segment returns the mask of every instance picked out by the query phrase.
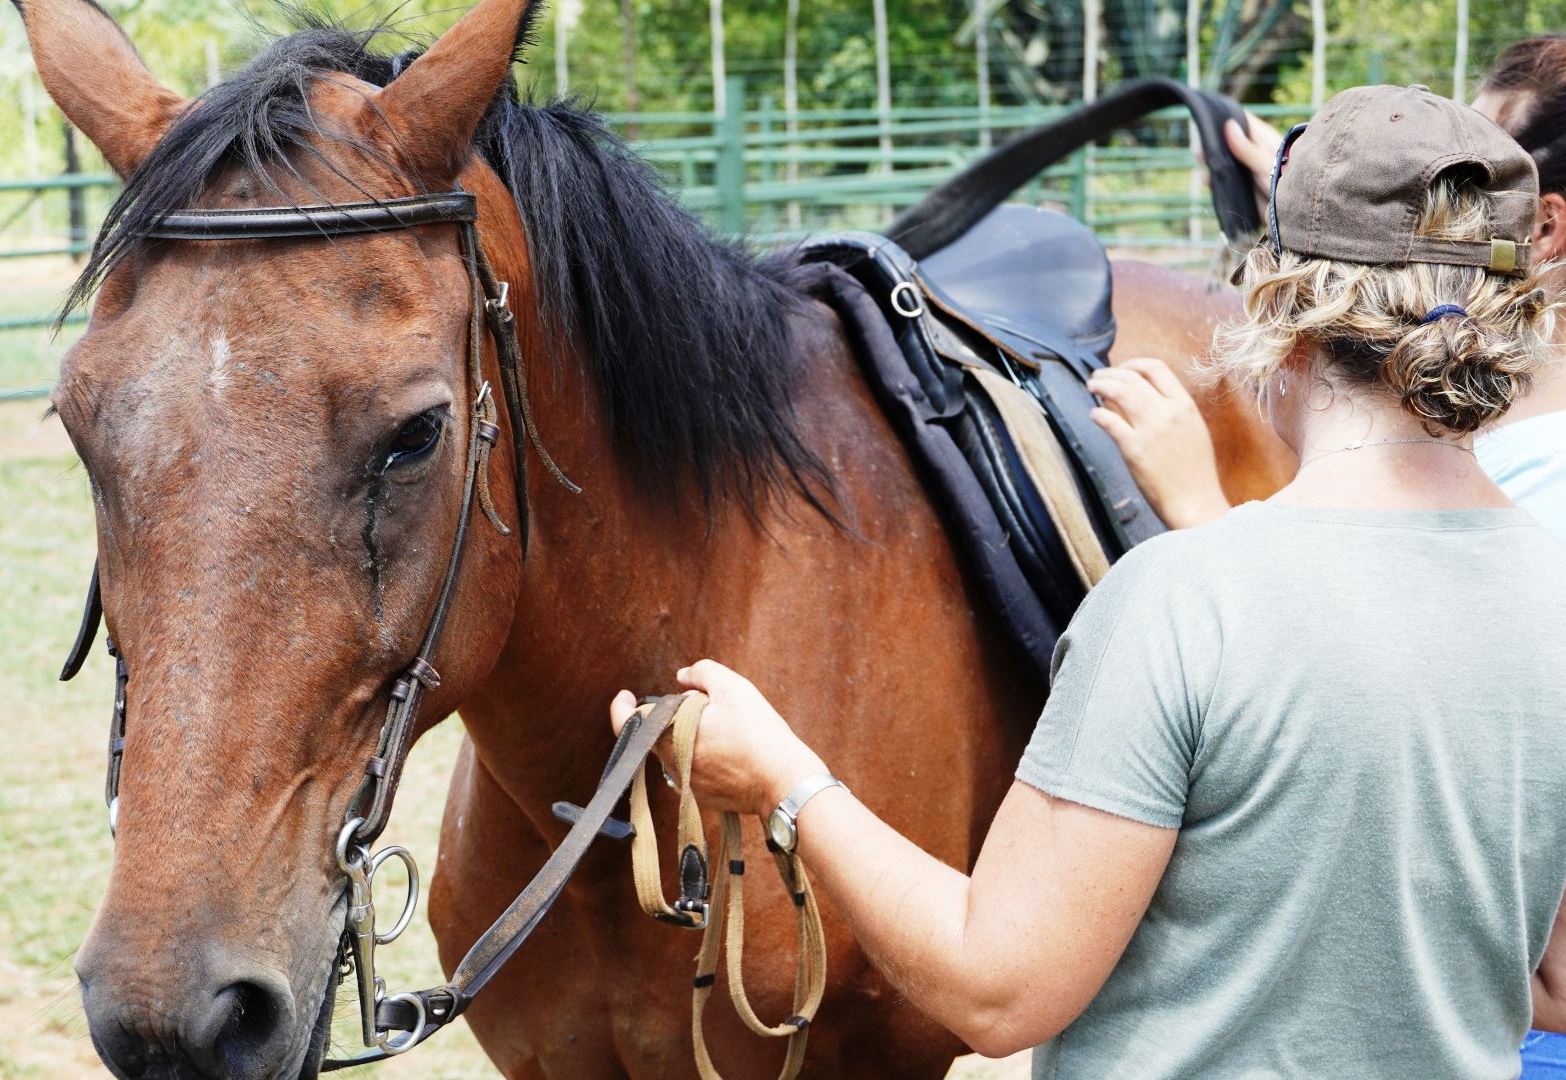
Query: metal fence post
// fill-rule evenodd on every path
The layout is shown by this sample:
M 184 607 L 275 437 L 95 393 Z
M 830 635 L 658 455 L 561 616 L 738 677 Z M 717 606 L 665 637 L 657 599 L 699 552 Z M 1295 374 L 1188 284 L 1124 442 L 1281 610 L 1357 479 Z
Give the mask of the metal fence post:
M 716 172 L 716 183 L 719 206 L 719 230 L 727 234 L 743 233 L 745 224 L 744 97 L 744 80 L 740 76 L 725 79 L 725 110 L 719 118 L 719 145 Z
M 773 117 L 775 112 L 775 103 L 772 95 L 763 95 L 758 99 L 757 125 L 759 134 L 765 137 L 771 134 Z M 760 228 L 766 232 L 775 229 L 775 204 L 767 203 L 760 208 Z M 762 161 L 760 168 L 760 179 L 763 184 L 767 184 L 775 180 L 772 159 L 768 158 Z M 769 151 L 775 151 L 776 147 L 769 141 L 764 141 L 762 145 Z
M 1087 147 L 1073 152 L 1071 166 L 1070 215 L 1085 224 L 1090 224 L 1088 217 L 1090 211 L 1089 200 L 1089 192 L 1092 164 Z
M 79 262 L 87 242 L 85 211 L 85 193 L 79 186 L 73 186 L 67 191 L 68 209 L 68 245 L 72 250 L 72 258 Z M 67 121 L 63 121 L 65 172 L 69 177 L 82 172 L 77 148 L 75 128 Z

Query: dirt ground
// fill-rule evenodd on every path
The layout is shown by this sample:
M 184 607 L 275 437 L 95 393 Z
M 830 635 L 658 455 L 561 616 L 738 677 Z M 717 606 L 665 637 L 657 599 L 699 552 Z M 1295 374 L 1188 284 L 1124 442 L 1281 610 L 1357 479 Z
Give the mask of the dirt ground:
M 44 400 L 0 403 L 0 747 L 0 980 L 0 1080 L 70 1080 L 107 1075 L 92 1052 L 70 964 L 104 885 L 111 850 L 101 800 L 103 743 L 112 687 L 112 671 L 100 647 L 72 684 L 54 679 L 77 625 L 79 606 L 92 561 L 92 525 L 84 475 L 57 420 L 43 418 Z M 437 1040 L 366 1075 L 466 1080 L 496 1075 L 461 1022 Z M 404 809 L 440 805 L 461 732 L 454 720 L 423 739 L 411 757 L 398 806 Z M 392 988 L 431 984 L 440 978 L 428 925 L 421 916 L 407 935 L 380 955 Z M 410 847 L 427 867 L 434 865 L 439 815 L 394 814 L 387 837 Z M 949 1075 L 966 1080 L 1021 1080 L 1028 1075 L 1027 1054 L 1000 1062 L 965 1057 Z M 351 1003 L 339 1003 L 336 1032 L 339 1050 L 353 1046 Z

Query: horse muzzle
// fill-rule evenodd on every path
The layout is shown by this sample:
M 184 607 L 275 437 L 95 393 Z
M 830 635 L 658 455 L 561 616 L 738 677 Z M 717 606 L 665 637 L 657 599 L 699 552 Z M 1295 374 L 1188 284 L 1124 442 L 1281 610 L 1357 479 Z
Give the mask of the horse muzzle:
M 138 977 L 96 936 L 77 959 L 84 1006 L 94 1046 L 113 1074 L 128 1080 L 180 1080 L 223 1077 L 233 1080 L 262 1080 L 276 1076 L 297 1057 L 301 1034 L 294 993 L 283 974 L 259 968 L 241 956 L 220 950 L 172 964 L 153 981 Z

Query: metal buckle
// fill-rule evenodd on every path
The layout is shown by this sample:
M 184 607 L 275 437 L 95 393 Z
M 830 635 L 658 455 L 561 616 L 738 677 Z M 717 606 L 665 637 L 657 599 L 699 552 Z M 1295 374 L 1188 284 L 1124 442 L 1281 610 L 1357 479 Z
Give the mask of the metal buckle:
M 917 286 L 911 281 L 903 281 L 896 284 L 891 291 L 889 300 L 891 308 L 898 314 L 909 319 L 921 318 L 925 313 L 922 297 Z M 901 301 L 906 299 L 906 308 Z
M 509 282 L 501 279 L 498 283 L 498 293 L 495 297 L 487 298 L 485 302 L 487 307 L 499 314 L 509 315 L 508 305 L 509 297 Z
M 706 927 L 710 903 L 704 900 L 698 900 L 681 897 L 673 903 L 674 914 L 658 912 L 652 914 L 656 920 L 686 929 L 700 930 Z
M 496 424 L 487 419 L 487 411 L 492 395 L 491 384 L 485 379 L 472 405 L 476 437 L 492 446 L 498 443 L 500 429 Z

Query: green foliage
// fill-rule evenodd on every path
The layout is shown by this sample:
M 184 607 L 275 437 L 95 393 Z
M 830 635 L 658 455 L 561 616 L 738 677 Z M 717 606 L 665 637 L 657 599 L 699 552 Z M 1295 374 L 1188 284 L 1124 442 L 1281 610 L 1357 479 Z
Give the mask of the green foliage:
M 641 0 L 559 0 L 569 22 L 569 87 L 604 110 L 621 111 L 628 101 L 624 7 L 630 9 L 640 108 L 657 111 L 703 111 L 712 104 L 707 3 L 672 4 Z M 197 93 L 217 75 L 246 61 L 266 38 L 287 24 L 286 10 L 272 0 L 104 0 L 160 78 L 185 93 Z M 1337 89 L 1377 75 L 1392 81 L 1424 81 L 1450 91 L 1456 10 L 1449 0 L 1328 0 L 1328 86 Z M 1240 73 L 1235 88 L 1254 100 L 1308 100 L 1310 82 L 1307 0 L 1203 0 L 1201 37 L 1208 67 L 1257 61 L 1259 44 L 1268 73 Z M 1078 5 L 1019 0 L 992 0 L 990 27 L 996 101 L 1071 98 L 1081 77 L 1082 31 Z M 971 28 L 959 36 L 973 9 L 972 0 L 887 0 L 894 97 L 899 105 L 969 104 L 975 95 Z M 799 0 L 798 46 L 801 105 L 806 108 L 864 107 L 874 103 L 875 76 L 871 5 L 865 0 Z M 1106 0 L 1102 82 L 1139 74 L 1183 74 L 1185 0 Z M 727 71 L 745 76 L 752 96 L 781 99 L 786 3 L 728 0 L 724 13 Z M 1566 23 L 1566 0 L 1471 0 L 1469 72 L 1476 78 L 1505 42 Z M 384 17 L 411 42 L 427 41 L 459 17 L 462 11 L 441 0 L 366 5 L 363 0 L 306 0 L 311 7 L 362 26 Z M 20 104 L 32 67 L 18 18 L 8 5 L 0 16 L 0 100 Z M 536 95 L 555 93 L 556 9 L 542 12 L 536 43 L 518 77 Z M 0 107 L 0 176 L 22 173 L 26 151 L 20 108 Z M 58 169 L 61 135 L 57 116 L 40 95 L 42 171 Z
M 268 37 L 288 25 L 286 11 L 271 0 L 234 0 L 219 5 L 200 0 L 105 0 L 104 4 L 136 44 L 155 75 L 180 92 L 196 95 L 216 77 L 248 61 Z M 867 107 L 875 102 L 875 71 L 871 5 L 863 0 L 801 0 L 798 33 L 799 96 L 803 108 Z M 969 6 L 962 0 L 887 0 L 894 95 L 899 104 L 972 104 L 975 96 L 972 48 L 955 46 L 953 38 Z M 631 0 L 641 109 L 651 111 L 708 111 L 712 101 L 707 4 L 670 4 Z M 577 13 L 568 37 L 569 89 L 601 109 L 620 112 L 628 103 L 621 0 L 561 0 L 567 12 Z M 765 94 L 782 101 L 785 4 L 729 1 L 724 14 L 726 60 L 729 74 L 746 76 L 752 103 Z M 33 80 L 31 61 L 17 15 L 7 4 L 0 14 L 0 101 L 16 104 L 0 107 L 0 176 L 30 173 L 22 135 L 21 84 Z M 314 0 L 310 7 L 363 27 L 385 17 L 409 45 L 428 43 L 465 10 L 437 0 L 365 5 L 364 0 Z M 555 94 L 556 12 L 543 11 L 534 44 L 516 75 L 526 91 L 543 98 Z M 58 113 L 39 92 L 40 173 L 60 171 L 63 131 Z M 88 169 L 102 166 L 84 147 Z
M 1397 84 L 1423 83 L 1444 94 L 1453 94 L 1453 71 L 1457 38 L 1456 6 L 1448 0 L 1327 0 L 1328 45 L 1326 81 L 1328 94 L 1369 82 Z M 1467 76 L 1463 96 L 1470 101 L 1490 64 L 1506 45 L 1533 34 L 1555 31 L 1566 25 L 1566 0 L 1470 0 Z M 1309 102 L 1311 72 L 1308 58 L 1279 88 L 1276 101 Z M 1308 54 L 1308 40 L 1301 45 Z

